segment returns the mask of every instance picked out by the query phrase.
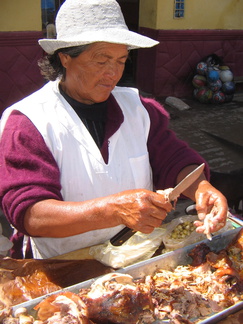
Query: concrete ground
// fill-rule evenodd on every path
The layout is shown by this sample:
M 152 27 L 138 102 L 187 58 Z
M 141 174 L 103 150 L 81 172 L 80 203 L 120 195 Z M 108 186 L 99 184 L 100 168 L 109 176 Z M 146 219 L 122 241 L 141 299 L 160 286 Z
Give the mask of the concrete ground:
M 157 98 L 164 106 L 170 114 L 170 128 L 174 130 L 178 137 L 184 140 L 202 156 L 209 164 L 211 171 L 219 172 L 221 177 L 217 182 L 220 187 L 216 187 L 223 192 L 229 201 L 232 197 L 241 197 L 240 207 L 240 211 L 236 211 L 232 206 L 231 210 L 235 215 L 243 216 L 242 208 L 243 196 L 243 103 L 243 91 L 238 91 L 231 102 L 219 105 L 211 104 L 203 104 L 192 98 L 182 98 L 180 99 L 191 108 L 182 111 L 167 104 L 166 98 Z M 182 200 L 177 205 L 176 211 L 172 212 L 171 217 L 185 215 L 185 208 L 194 202 Z M 230 174 L 237 172 L 241 177 L 233 176 L 230 180 L 225 178 L 225 174 Z
M 165 103 L 165 99 L 158 99 L 164 106 L 170 114 L 171 118 L 170 123 L 170 128 L 174 130 L 179 137 L 189 143 L 189 145 L 200 153 L 208 162 L 212 170 L 222 172 L 231 172 L 243 168 L 243 92 L 235 94 L 233 101 L 219 105 L 207 104 L 203 104 L 191 98 L 181 99 L 190 107 L 190 109 L 182 111 L 176 108 L 172 108 Z

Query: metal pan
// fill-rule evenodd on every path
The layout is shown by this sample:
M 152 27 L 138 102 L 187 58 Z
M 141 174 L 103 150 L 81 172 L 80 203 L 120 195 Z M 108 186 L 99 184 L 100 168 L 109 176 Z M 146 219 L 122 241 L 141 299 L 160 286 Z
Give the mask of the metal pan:
M 156 270 L 161 269 L 169 270 L 173 269 L 179 265 L 187 265 L 191 263 L 191 258 L 187 255 L 193 248 L 200 243 L 196 243 L 189 246 L 149 259 L 124 268 L 117 271 L 119 273 L 124 273 L 129 274 L 135 278 L 141 278 L 147 275 L 153 274 Z M 237 228 L 229 231 L 219 235 L 213 237 L 212 241 L 207 240 L 201 241 L 206 243 L 210 247 L 212 251 L 217 252 L 228 246 L 228 245 L 236 236 L 242 227 Z M 243 308 L 243 301 L 234 305 L 199 322 L 196 324 L 212 324 L 216 323 L 220 320 L 225 318 L 231 314 L 234 313 Z M 24 303 L 22 303 L 13 307 L 13 311 L 20 307 L 26 307 L 31 315 L 35 315 L 35 311 L 33 309 L 40 301 L 44 299 L 47 295 L 45 295 Z M 87 288 L 98 278 L 94 278 L 58 291 L 70 291 L 76 293 L 78 293 L 81 288 Z M 156 321 L 156 324 L 159 323 L 168 323 L 168 321 Z

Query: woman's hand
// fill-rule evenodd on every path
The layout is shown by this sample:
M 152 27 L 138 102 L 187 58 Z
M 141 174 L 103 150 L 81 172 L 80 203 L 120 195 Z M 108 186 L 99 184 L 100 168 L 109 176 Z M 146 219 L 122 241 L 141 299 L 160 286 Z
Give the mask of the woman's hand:
M 168 212 L 172 211 L 172 205 L 169 201 L 166 193 L 161 189 L 159 194 L 148 190 L 128 190 L 120 193 L 110 197 L 112 198 L 109 204 L 109 208 L 111 208 L 116 218 L 119 219 L 118 223 L 121 223 L 132 229 L 148 234 L 152 232 L 155 228 L 160 226 L 162 222 L 165 218 Z
M 195 221 L 195 224 L 197 227 L 196 231 L 200 233 L 211 233 L 215 232 L 219 230 L 225 226 L 228 212 L 228 208 L 227 201 L 223 194 L 214 187 L 207 181 L 203 179 L 199 184 L 195 194 L 196 202 L 196 207 L 198 215 L 199 221 Z M 205 222 L 205 217 L 210 220 Z M 211 217 L 205 216 L 211 213 Z

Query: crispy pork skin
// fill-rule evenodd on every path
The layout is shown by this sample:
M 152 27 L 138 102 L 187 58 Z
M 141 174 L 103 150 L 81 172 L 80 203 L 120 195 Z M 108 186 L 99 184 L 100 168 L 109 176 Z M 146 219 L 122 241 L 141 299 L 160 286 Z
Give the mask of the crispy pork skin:
M 153 306 L 149 288 L 143 283 L 136 284 L 131 276 L 117 273 L 109 274 L 95 281 L 88 292 L 82 291 L 79 293 L 81 298 L 87 306 L 87 316 L 93 321 L 97 323 L 128 323 L 135 324 L 142 317 L 144 312 L 153 312 Z
M 32 299 L 58 290 L 72 285 L 113 271 L 113 269 L 102 264 L 95 260 L 62 260 L 48 259 L 44 260 L 28 259 L 22 260 L 7 258 L 9 257 L 0 259 L 0 310 Z
M 191 265 L 195 267 L 200 265 L 206 262 L 206 255 L 211 251 L 209 247 L 204 243 L 200 243 L 202 244 L 199 244 L 193 249 L 189 252 L 189 255 L 192 259 Z
M 60 324 L 64 323 L 77 324 L 90 324 L 93 322 L 85 316 L 86 312 L 86 305 L 82 301 L 80 297 L 76 294 L 68 291 L 60 293 L 54 294 L 46 298 L 38 304 L 36 305 L 34 309 L 37 310 L 37 319 L 41 321 L 46 324 Z

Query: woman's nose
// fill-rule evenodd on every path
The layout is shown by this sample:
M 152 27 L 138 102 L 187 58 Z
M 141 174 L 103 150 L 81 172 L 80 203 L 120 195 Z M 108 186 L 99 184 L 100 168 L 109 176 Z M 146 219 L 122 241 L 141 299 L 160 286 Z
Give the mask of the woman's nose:
M 106 68 L 106 72 L 105 72 L 107 76 L 111 77 L 109 78 L 117 79 L 115 78 L 119 77 L 120 73 L 124 72 L 123 71 L 123 68 L 121 72 L 120 70 L 122 69 L 119 68 L 117 63 L 109 62 L 111 63 L 108 63 Z

